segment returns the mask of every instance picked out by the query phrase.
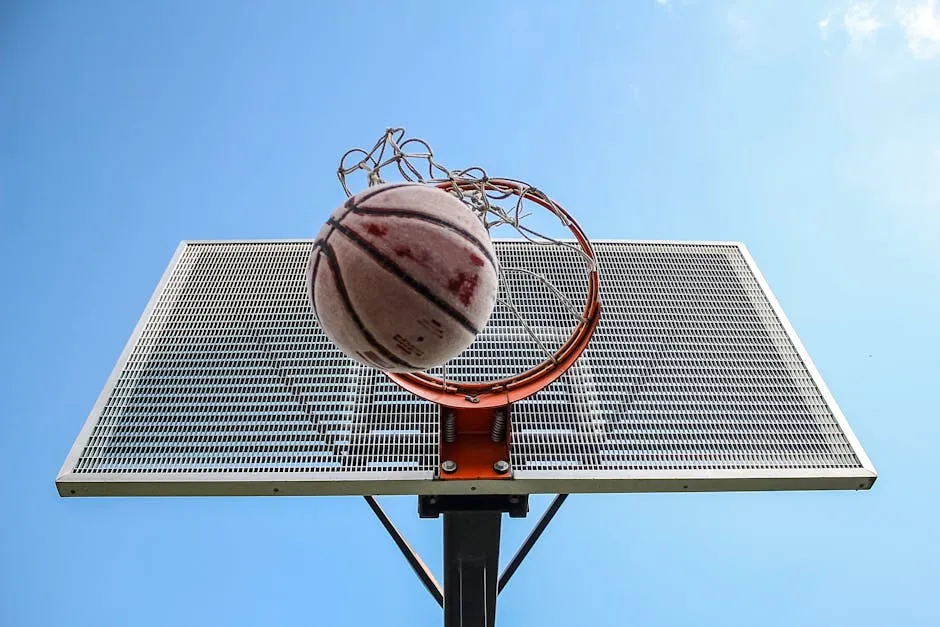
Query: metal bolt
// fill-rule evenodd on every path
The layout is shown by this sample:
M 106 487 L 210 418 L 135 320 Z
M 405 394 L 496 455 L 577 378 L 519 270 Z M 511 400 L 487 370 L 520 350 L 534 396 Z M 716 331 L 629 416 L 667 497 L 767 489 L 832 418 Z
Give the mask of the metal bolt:
M 493 466 L 494 471 L 500 474 L 503 474 L 509 471 L 510 467 L 508 462 L 504 460 L 500 460 L 495 462 Z
M 457 467 L 457 463 L 451 460 L 446 460 L 441 463 L 441 468 L 444 472 L 448 473 L 452 473 L 456 471 Z

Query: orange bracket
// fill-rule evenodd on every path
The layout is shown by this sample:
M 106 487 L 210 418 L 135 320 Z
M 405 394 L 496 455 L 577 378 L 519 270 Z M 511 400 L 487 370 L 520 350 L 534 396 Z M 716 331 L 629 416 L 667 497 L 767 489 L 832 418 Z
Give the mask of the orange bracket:
M 440 460 L 439 479 L 444 480 L 500 479 L 511 479 L 512 475 L 509 463 L 510 439 L 510 405 L 494 407 L 462 407 L 452 408 L 441 406 Z

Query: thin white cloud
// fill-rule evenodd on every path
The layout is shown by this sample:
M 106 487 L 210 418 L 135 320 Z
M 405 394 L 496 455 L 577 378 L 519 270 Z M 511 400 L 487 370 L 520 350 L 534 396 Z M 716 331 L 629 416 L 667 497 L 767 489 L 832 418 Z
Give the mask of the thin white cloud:
M 909 49 L 914 57 L 920 59 L 928 59 L 940 55 L 940 17 L 937 13 L 936 0 L 926 0 L 923 4 L 898 6 L 896 10 L 897 17 L 906 35 Z
M 854 43 L 860 43 L 872 37 L 883 26 L 874 13 L 874 3 L 867 2 L 851 4 L 846 11 L 843 18 L 843 24 L 846 31 Z
M 671 0 L 656 0 L 656 3 L 661 6 L 667 7 L 671 4 L 670 3 Z
M 831 16 L 828 15 L 817 23 L 820 30 L 820 35 L 823 40 L 827 40 L 829 31 L 829 26 L 831 22 Z

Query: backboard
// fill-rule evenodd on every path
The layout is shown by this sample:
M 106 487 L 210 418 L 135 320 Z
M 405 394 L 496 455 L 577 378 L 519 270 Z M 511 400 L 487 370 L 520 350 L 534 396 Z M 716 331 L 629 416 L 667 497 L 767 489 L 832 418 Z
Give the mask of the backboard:
M 602 319 L 589 348 L 572 368 L 548 388 L 512 407 L 511 481 L 438 481 L 440 420 L 438 408 L 403 391 L 381 373 L 344 357 L 319 329 L 307 301 L 304 277 L 312 241 L 193 241 L 181 243 L 55 481 L 61 496 L 152 495 L 264 495 L 501 494 L 871 488 L 877 474 L 745 247 L 739 243 L 698 242 L 593 241 L 601 276 Z M 467 380 L 504 368 L 508 375 L 542 359 L 537 341 L 501 306 L 469 350 L 449 365 L 449 375 Z M 499 260 L 534 269 L 561 290 L 577 295 L 584 274 L 560 247 L 545 247 L 524 241 L 496 240 Z M 516 286 L 526 298 L 515 302 L 542 321 L 535 335 L 564 337 L 568 323 L 553 295 L 537 284 Z

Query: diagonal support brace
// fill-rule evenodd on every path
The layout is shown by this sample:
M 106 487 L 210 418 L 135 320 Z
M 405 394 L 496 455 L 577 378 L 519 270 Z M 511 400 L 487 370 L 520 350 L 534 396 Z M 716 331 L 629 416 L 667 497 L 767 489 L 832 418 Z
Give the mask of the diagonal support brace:
M 423 561 L 397 529 L 373 496 L 365 496 L 364 498 L 396 544 L 404 557 L 408 561 L 415 573 L 438 604 L 443 608 L 444 604 L 444 595 L 441 587 Z
M 505 569 L 498 579 L 497 593 L 501 592 L 544 531 L 568 496 L 567 494 L 558 494 L 544 513 Z

